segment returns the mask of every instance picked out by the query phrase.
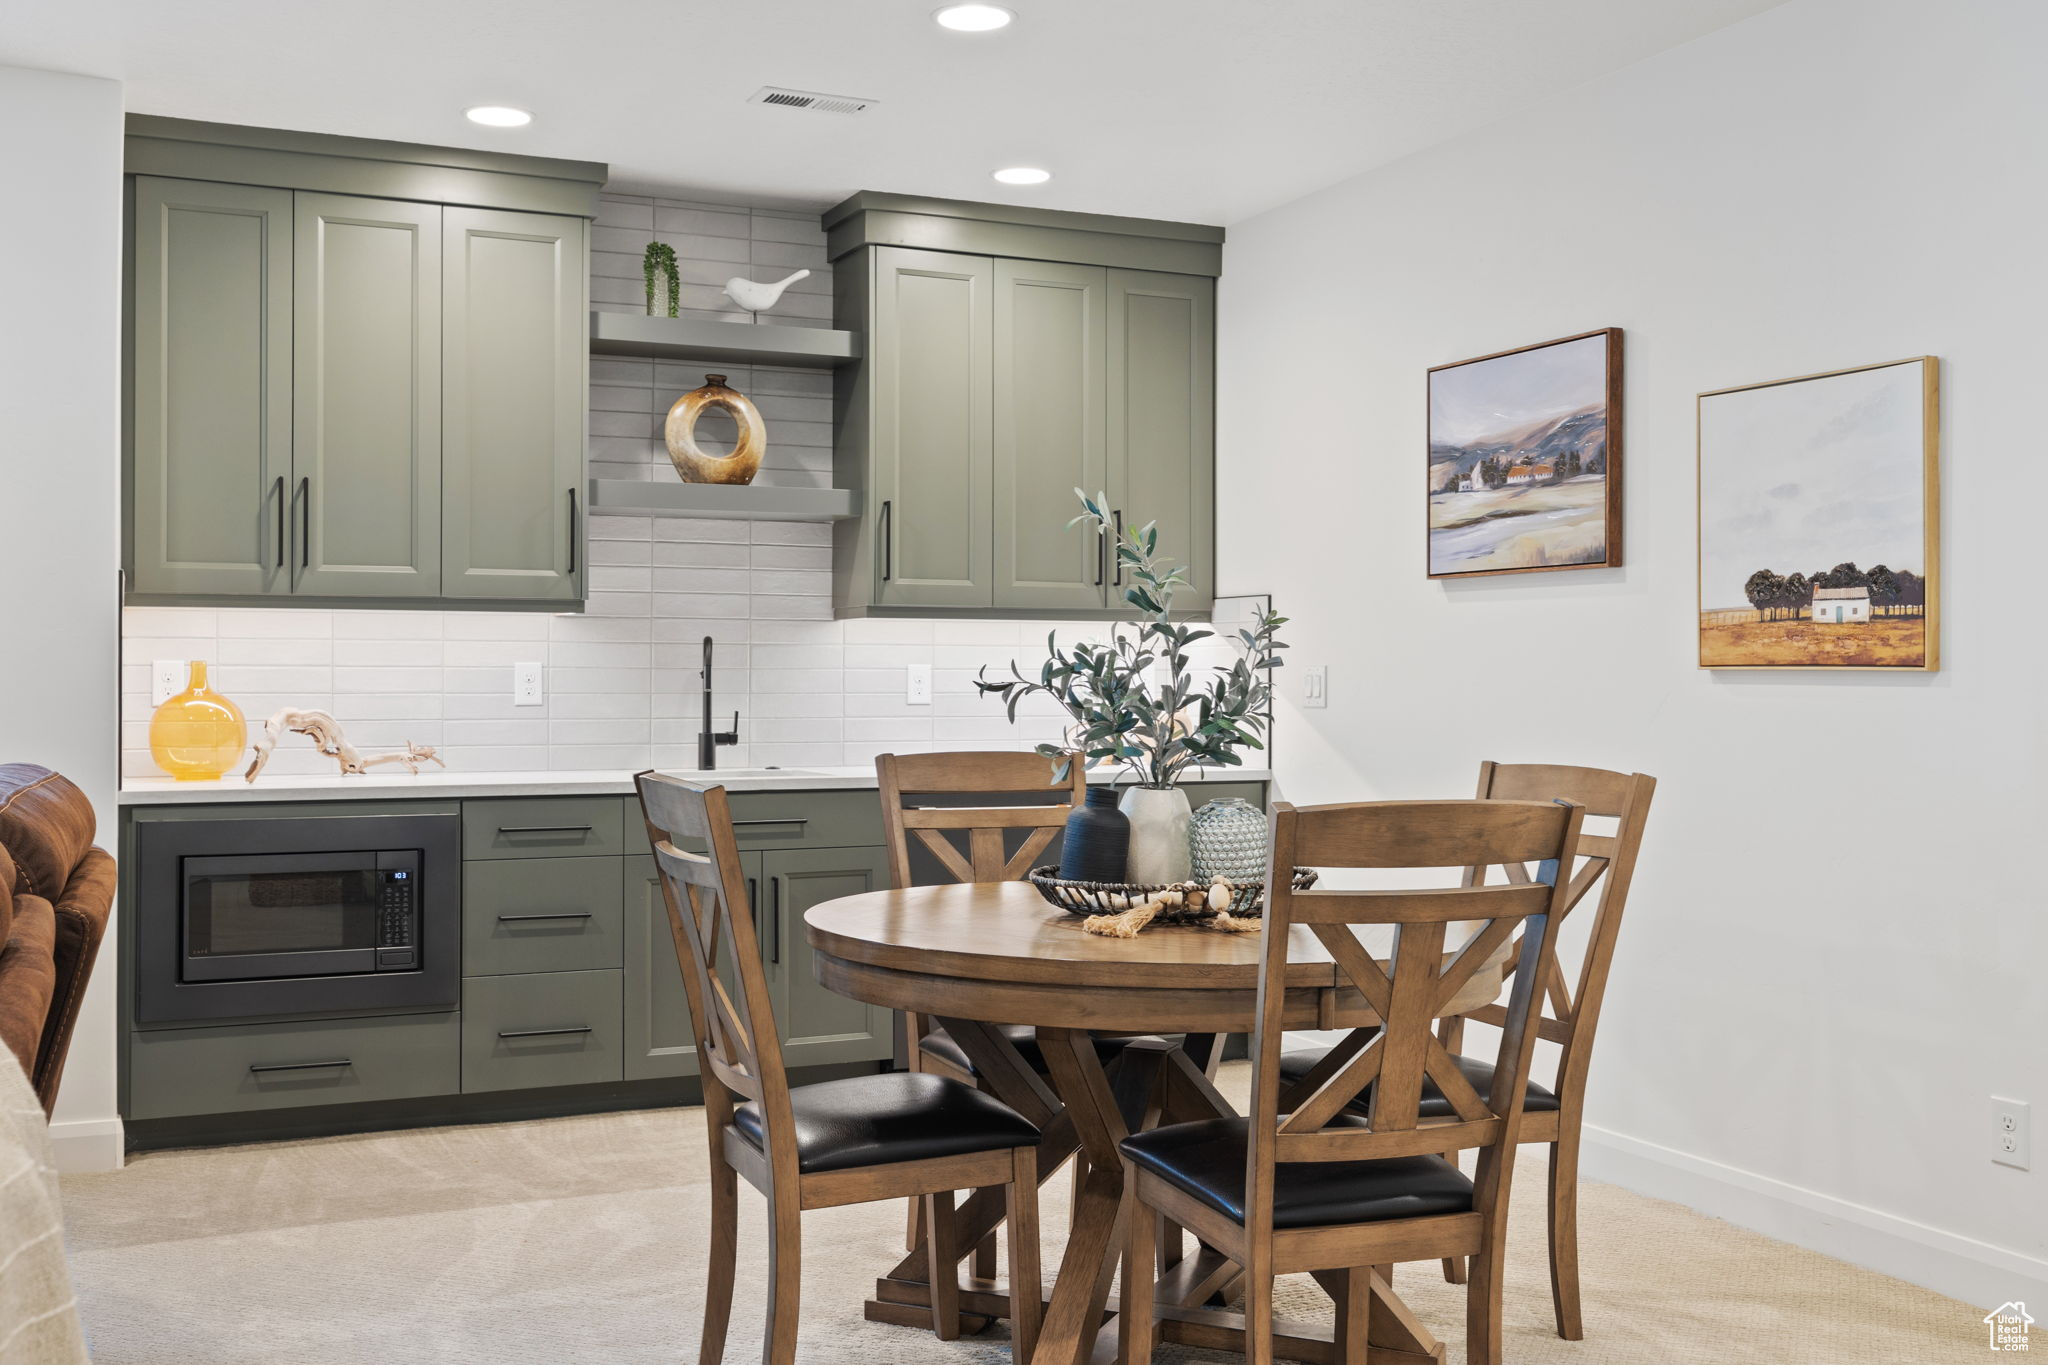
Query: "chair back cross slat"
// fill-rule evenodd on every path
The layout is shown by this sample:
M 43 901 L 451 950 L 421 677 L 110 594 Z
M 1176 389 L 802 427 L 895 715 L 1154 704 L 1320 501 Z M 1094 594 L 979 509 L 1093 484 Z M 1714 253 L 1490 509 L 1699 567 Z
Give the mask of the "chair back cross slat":
M 1247 1186 L 1251 1203 L 1270 1198 L 1275 1163 L 1368 1160 L 1480 1148 L 1482 1198 L 1505 1197 L 1504 1153 L 1519 1126 L 1534 1043 L 1543 958 L 1571 890 L 1560 871 L 1570 864 L 1584 810 L 1570 801 L 1478 800 L 1459 802 L 1385 802 L 1297 809 L 1282 803 L 1274 813 L 1269 865 L 1390 869 L 1464 869 L 1460 887 L 1375 890 L 1271 890 L 1265 918 Z M 1381 1016 L 1379 1028 L 1356 1030 L 1289 1089 L 1283 1114 L 1279 1065 L 1289 930 L 1303 922 L 1330 954 L 1339 973 Z M 1511 946 L 1520 955 L 1518 976 L 1511 980 L 1493 1086 L 1482 1096 L 1432 1029 L 1444 1009 Z M 1383 967 L 1354 931 L 1367 925 L 1393 928 L 1393 947 Z M 1427 1121 L 1420 1114 L 1426 1091 L 1433 1088 L 1449 1104 L 1453 1118 Z M 1521 879 L 1490 886 L 1468 869 L 1520 865 Z M 1367 1094 L 1363 1127 L 1352 1103 Z
M 1053 761 L 1034 753 L 966 753 L 877 756 L 877 770 L 892 877 L 897 887 L 913 885 L 909 840 L 931 855 L 945 874 L 960 882 L 989 882 L 1021 879 L 1042 856 L 1075 808 L 1085 799 L 1085 775 L 1078 758 L 1070 763 L 1067 778 L 1052 782 Z M 969 794 L 1037 798 L 1036 803 L 980 807 L 915 804 L 920 797 L 948 797 Z M 1012 831 L 1026 831 L 1014 852 L 1006 848 Z M 964 836 L 964 846 L 952 836 Z

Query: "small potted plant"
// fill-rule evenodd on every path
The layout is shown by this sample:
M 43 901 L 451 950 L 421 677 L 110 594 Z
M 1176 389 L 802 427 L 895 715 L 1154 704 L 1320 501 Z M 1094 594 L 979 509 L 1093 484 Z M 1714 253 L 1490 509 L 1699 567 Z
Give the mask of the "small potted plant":
M 1062 650 L 1054 633 L 1047 635 L 1048 657 L 1033 678 L 1012 662 L 1010 680 L 976 679 L 981 693 L 1002 696 L 1013 724 L 1022 699 L 1036 693 L 1053 698 L 1074 720 L 1065 745 L 1039 744 L 1035 751 L 1055 761 L 1053 781 L 1066 779 L 1070 752 L 1077 749 L 1087 763 L 1110 762 L 1123 766 L 1131 781 L 1118 804 L 1131 823 L 1127 881 L 1159 884 L 1188 878 L 1190 805 L 1177 780 L 1190 763 L 1241 766 L 1240 749 L 1261 749 L 1270 724 L 1270 669 L 1281 665 L 1276 631 L 1287 620 L 1268 609 L 1237 635 L 1243 651 L 1228 669 L 1211 669 L 1197 682 L 1188 654 L 1191 646 L 1216 634 L 1208 628 L 1171 620 L 1174 591 L 1189 582 L 1182 568 L 1158 557 L 1156 522 L 1119 533 L 1104 496 L 1075 490 L 1085 510 L 1068 525 L 1091 523 L 1099 536 L 1112 538 L 1115 554 L 1131 583 L 1124 599 L 1140 614 L 1135 626 L 1118 626 L 1107 643 L 1082 642 Z

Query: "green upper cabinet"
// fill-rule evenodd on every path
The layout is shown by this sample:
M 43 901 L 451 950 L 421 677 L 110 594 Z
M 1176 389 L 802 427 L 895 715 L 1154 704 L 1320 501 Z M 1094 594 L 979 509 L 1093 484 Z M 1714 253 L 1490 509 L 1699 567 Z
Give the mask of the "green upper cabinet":
M 129 296 L 131 348 L 125 562 L 130 597 L 141 602 L 262 598 L 400 605 L 479 601 L 560 609 L 583 599 L 588 227 L 603 166 L 133 116 L 126 145 L 133 204 Z
M 1069 523 L 1080 510 L 1074 489 L 1105 493 L 1125 526 L 1159 522 L 1164 553 L 1186 566 L 1194 584 L 1175 601 L 1177 610 L 1202 612 L 1214 598 L 1214 279 L 1220 268 L 1220 228 L 862 193 L 824 215 L 835 272 L 835 322 L 863 337 L 862 356 L 835 375 L 835 483 L 862 493 L 861 514 L 835 526 L 835 611 L 842 616 L 1120 616 L 1124 587 L 1100 537 Z
M 899 606 L 984 607 L 992 603 L 991 496 L 991 328 L 994 263 L 984 258 L 886 248 L 875 255 L 872 417 L 876 458 L 869 492 L 879 545 L 874 584 L 876 601 Z
M 581 598 L 579 525 L 586 422 L 584 225 L 581 219 L 452 207 L 444 210 L 442 230 L 442 326 L 446 360 L 442 374 L 443 593 L 452 597 L 570 600 Z
M 1175 610 L 1206 611 L 1214 600 L 1214 280 L 1204 277 L 1130 270 L 1108 271 L 1109 362 L 1107 371 L 1110 502 L 1127 526 L 1158 524 L 1160 553 L 1187 568 L 1190 585 L 1176 593 Z M 1121 600 L 1124 583 L 1112 573 L 1112 603 Z
M 128 569 L 137 592 L 279 595 L 290 590 L 288 507 L 291 481 L 293 205 L 288 191 L 137 176 L 133 189 L 131 327 Z
M 294 507 L 300 538 L 294 593 L 346 597 L 438 597 L 441 589 L 441 206 L 300 192 L 295 199 Z
M 1106 382 L 1107 272 L 1099 267 L 998 259 L 996 269 L 994 365 L 994 606 L 1057 609 L 1102 607 L 1109 569 L 1104 539 L 1087 526 L 1068 526 L 1079 509 L 1074 490 L 1103 491 L 1110 486 L 1105 417 Z

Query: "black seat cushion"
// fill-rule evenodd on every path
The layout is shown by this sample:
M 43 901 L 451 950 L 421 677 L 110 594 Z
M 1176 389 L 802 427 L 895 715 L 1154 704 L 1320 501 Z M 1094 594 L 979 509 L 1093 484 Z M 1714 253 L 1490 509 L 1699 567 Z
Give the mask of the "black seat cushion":
M 970 1075 L 976 1073 L 964 1050 L 942 1029 L 936 1029 L 922 1040 L 921 1050 Z M 1002 1025 L 997 1028 L 1019 1051 L 1026 1063 L 1036 1072 L 1044 1074 L 1047 1068 L 1033 1028 L 1027 1025 Z M 1131 1043 L 1133 1038 L 1098 1035 L 1092 1037 L 1098 1056 L 1106 1063 Z
M 1275 1168 L 1273 1224 L 1277 1229 L 1340 1225 L 1470 1211 L 1473 1198 L 1473 1183 L 1450 1163 L 1436 1155 L 1351 1162 L 1280 1163 Z M 1134 1135 L 1121 1142 L 1122 1151 L 1133 1161 L 1240 1223 L 1244 1221 L 1247 1119 L 1223 1118 L 1166 1126 Z M 1331 1126 L 1346 1126 L 1342 1117 Z
M 1417 1113 L 1420 1118 L 1456 1118 L 1456 1112 L 1433 1080 L 1425 1077 Z M 1304 1075 L 1327 1054 L 1327 1050 L 1313 1049 L 1284 1054 L 1279 1064 L 1283 1082 L 1294 1082 Z M 1469 1057 L 1460 1056 L 1456 1058 L 1459 1068 L 1482 1098 L 1490 1092 L 1495 1070 L 1493 1064 Z M 1532 1079 L 1526 1086 L 1524 1111 L 1556 1111 L 1561 1107 L 1555 1094 Z M 1364 1113 L 1369 1103 L 1372 1088 L 1368 1084 L 1353 1101 L 1351 1107 Z
M 1037 1128 L 1002 1102 L 963 1083 L 932 1074 L 892 1073 L 848 1078 L 797 1087 L 790 1092 L 799 1167 L 802 1172 L 822 1172 L 1035 1145 L 1041 1136 Z M 762 1114 L 757 1103 L 749 1102 L 735 1109 L 732 1123 L 744 1138 L 764 1151 Z

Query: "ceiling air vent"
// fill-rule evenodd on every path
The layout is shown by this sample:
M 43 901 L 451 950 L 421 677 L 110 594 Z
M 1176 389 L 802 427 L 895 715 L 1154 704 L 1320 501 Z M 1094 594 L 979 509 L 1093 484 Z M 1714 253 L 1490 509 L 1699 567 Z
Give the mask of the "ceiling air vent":
M 766 86 L 751 95 L 748 102 L 837 114 L 859 114 L 878 102 L 868 98 L 829 94 Z

